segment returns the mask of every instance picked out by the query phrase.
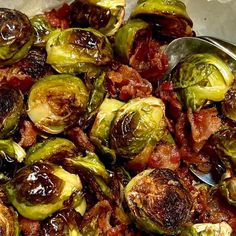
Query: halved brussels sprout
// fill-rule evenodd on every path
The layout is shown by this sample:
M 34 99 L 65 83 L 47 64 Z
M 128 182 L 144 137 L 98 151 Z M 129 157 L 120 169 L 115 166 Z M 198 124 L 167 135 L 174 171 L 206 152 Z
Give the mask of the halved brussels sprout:
M 0 235 L 5 236 L 18 236 L 20 235 L 20 231 L 17 214 L 12 208 L 6 206 L 2 203 L 0 201 Z
M 63 74 L 59 75 L 52 75 L 41 79 L 34 84 L 30 91 L 28 101 L 28 109 L 27 113 L 30 118 L 36 126 L 46 132 L 53 134 L 57 134 L 63 132 L 65 128 L 75 123 L 79 118 L 79 116 L 85 112 L 88 100 L 88 92 L 83 82 L 78 78 L 71 75 Z
M 149 169 L 142 172 L 133 178 L 130 181 L 125 188 L 125 197 L 132 216 L 135 222 L 143 229 L 148 232 L 161 234 L 174 235 L 180 233 L 181 227 L 189 220 L 192 206 L 191 198 L 189 192 L 184 188 L 179 179 L 174 172 L 168 169 Z
M 46 16 L 41 14 L 42 15 L 37 15 L 33 16 L 30 20 L 35 32 L 36 37 L 34 43 L 35 46 L 45 46 L 51 32 L 56 29 L 48 22 Z
M 0 138 L 7 137 L 11 135 L 15 130 L 17 128 L 21 113 L 22 113 L 23 109 L 23 97 L 22 93 L 18 90 L 12 88 L 5 85 L 1 85 L 3 86 L 0 86 Z
M 47 63 L 51 64 L 55 70 L 56 70 L 60 73 L 87 73 L 88 75 L 95 76 L 101 72 L 101 66 L 105 66 L 109 64 L 113 58 L 113 54 L 111 46 L 107 38 L 102 34 L 94 29 L 90 28 L 83 29 L 81 28 L 71 28 L 61 31 L 59 30 L 52 32 L 46 46 L 47 54 Z
M 201 223 L 192 225 L 192 226 L 185 229 L 181 232 L 180 236 L 230 236 L 232 232 L 232 228 L 226 222 L 222 222 L 217 224 L 205 223 Z
M 98 0 L 75 0 L 71 5 L 71 10 L 70 17 L 73 27 L 91 27 L 98 30 L 104 34 L 110 36 L 114 34 L 119 28 L 123 21 L 125 10 L 124 11 L 125 4 L 125 0 L 114 0 L 110 1 L 104 0 L 96 1 Z
M 41 223 L 40 236 L 53 236 L 57 235 L 64 236 L 82 236 L 79 231 L 79 225 L 82 219 L 80 214 L 76 212 L 73 208 L 69 208 L 71 209 L 65 209 L 61 211 L 58 212 L 52 216 Z
M 192 25 L 193 25 L 192 21 L 188 15 L 186 11 L 186 6 L 182 1 L 178 0 L 168 0 L 170 1 L 162 0 L 139 0 L 134 8 L 131 13 L 131 18 L 140 18 L 150 22 L 156 25 L 160 35 L 173 37 L 192 36 Z
M 165 115 L 165 108 L 164 104 L 160 99 L 153 97 L 149 97 L 145 98 L 136 98 L 131 100 L 126 104 L 121 107 L 118 111 L 113 122 L 110 133 L 110 138 L 111 148 L 115 150 L 116 154 L 122 157 L 127 158 L 133 158 L 143 150 L 146 146 L 150 145 L 154 146 L 164 136 L 166 128 Z
M 13 178 L 6 185 L 6 189 L 9 200 L 19 213 L 26 218 L 34 220 L 43 220 L 57 211 L 63 208 L 65 201 L 70 200 L 71 207 L 75 207 L 79 206 L 82 202 L 82 194 L 81 196 L 82 185 L 79 177 L 66 171 L 60 167 L 52 164 L 35 163 L 35 164 L 27 166 L 19 170 Z
M 33 146 L 28 150 L 26 159 L 25 160 L 26 165 L 32 164 L 38 161 L 55 163 L 59 162 L 58 163 L 62 162 L 65 158 L 70 157 L 75 157 L 76 155 L 76 148 L 74 144 L 70 141 L 66 139 L 57 137 L 58 138 L 52 138 L 45 140 L 42 142 L 38 143 Z
M 150 34 L 150 29 L 149 24 L 144 21 L 140 19 L 131 19 L 133 20 L 128 20 L 118 31 L 115 37 L 115 50 L 117 54 L 125 63 L 129 63 L 129 60 L 131 56 L 134 52 L 134 45 L 136 40 L 141 36 L 143 37 Z
M 31 25 L 30 21 L 26 15 L 16 10 L 9 9 L 5 8 L 0 8 L 0 66 L 4 65 L 8 65 L 13 63 L 21 59 L 26 56 L 29 50 L 32 45 L 34 40 L 34 36 L 33 29 Z
M 233 85 L 233 86 L 226 94 L 224 101 L 223 100 L 221 104 L 222 106 L 222 110 L 224 115 L 230 119 L 234 121 L 236 121 L 236 85 Z
M 179 64 L 173 73 L 172 78 L 174 83 L 174 87 L 179 90 L 177 90 L 181 99 L 187 108 L 191 107 L 193 111 L 194 111 L 200 108 L 208 101 L 212 101 L 217 102 L 222 101 L 225 97 L 226 93 L 230 88 L 234 80 L 234 76 L 229 66 L 221 59 L 215 55 L 211 54 L 202 54 L 194 54 L 189 57 L 183 62 Z
M 235 207 L 236 207 L 236 177 L 231 177 L 222 180 L 219 185 L 219 190 L 220 188 L 221 193 L 226 199 L 229 204 Z
M 117 112 L 124 104 L 124 103 L 114 99 L 111 99 L 105 98 L 103 102 L 100 107 L 94 123 L 91 130 L 90 134 L 90 138 L 93 143 L 97 146 L 102 153 L 110 158 L 112 162 L 114 162 L 116 154 L 115 156 L 114 150 L 109 149 L 109 139 L 111 126 Z

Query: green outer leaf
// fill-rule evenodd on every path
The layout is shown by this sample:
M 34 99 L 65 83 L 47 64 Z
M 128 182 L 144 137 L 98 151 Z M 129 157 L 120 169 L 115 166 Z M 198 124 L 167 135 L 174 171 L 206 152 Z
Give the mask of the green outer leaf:
M 125 25 L 120 28 L 117 33 L 115 37 L 115 50 L 118 55 L 126 62 L 128 63 L 131 55 L 130 55 L 132 50 L 136 35 L 140 30 L 147 29 L 149 26 L 149 24 L 142 20 L 138 19 L 134 19 L 132 20 L 128 20 Z
M 236 207 L 236 177 L 233 177 L 226 179 L 222 181 L 221 182 L 219 186 L 220 191 L 221 193 L 225 198 L 229 204 L 235 207 Z M 232 195 L 235 198 L 234 200 L 232 197 Z
M 74 191 L 82 189 L 82 185 L 78 176 L 70 173 L 66 171 L 60 167 L 53 165 L 54 171 L 53 170 L 54 175 L 58 177 L 63 180 L 64 184 L 62 190 L 58 199 L 59 200 L 54 203 L 48 204 L 41 204 L 33 205 L 28 202 L 21 202 L 16 198 L 17 192 L 16 194 L 16 190 L 13 185 L 9 181 L 6 185 L 6 190 L 9 200 L 11 203 L 17 210 L 20 214 L 26 218 L 33 220 L 43 220 L 54 213 L 60 209 L 62 209 L 64 205 L 63 203 L 70 198 Z M 73 206 L 76 207 L 82 202 L 77 199 L 79 199 L 83 197 L 81 196 L 76 196 L 73 200 Z
M 50 157 L 55 156 L 60 154 L 62 151 L 64 155 L 65 151 L 71 155 L 76 155 L 76 148 L 74 144 L 70 141 L 66 139 L 57 137 L 56 138 L 52 138 L 42 141 L 44 142 L 39 142 L 34 145 L 28 150 L 25 162 L 26 165 L 32 164 L 38 161 L 50 161 Z M 63 157 L 66 158 L 67 156 Z
M 139 0 L 137 4 L 131 13 L 131 18 L 138 18 L 139 15 L 144 14 L 154 14 L 163 16 L 164 15 L 173 15 L 177 17 L 180 17 L 184 19 L 192 26 L 192 21 L 188 15 L 187 13 L 185 4 L 181 1 L 177 0 Z

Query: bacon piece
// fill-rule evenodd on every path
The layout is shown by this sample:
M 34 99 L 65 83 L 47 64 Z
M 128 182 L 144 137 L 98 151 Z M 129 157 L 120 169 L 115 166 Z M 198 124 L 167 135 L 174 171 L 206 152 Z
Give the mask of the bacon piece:
M 88 150 L 89 151 L 94 152 L 95 148 L 93 144 L 90 141 L 88 137 L 81 128 L 77 127 L 75 128 L 73 128 L 67 131 L 67 134 L 69 137 L 75 144 L 80 151 L 84 151 Z
M 164 54 L 162 49 L 160 43 L 154 40 L 150 39 L 149 40 L 145 40 L 138 42 L 134 53 L 131 57 L 129 63 L 130 65 L 140 73 L 142 77 L 147 79 L 151 82 L 155 82 L 161 79 L 165 73 L 168 67 L 168 60 L 166 55 Z
M 144 79 L 142 79 L 138 72 L 132 68 L 125 65 L 120 65 L 117 70 L 108 72 L 107 75 L 107 85 L 108 91 L 111 97 L 116 98 L 118 97 L 121 100 L 125 101 L 133 98 L 140 97 L 145 97 L 151 95 L 152 91 L 152 87 L 151 83 Z
M 33 123 L 27 120 L 24 120 L 22 124 L 20 125 L 20 129 L 21 139 L 19 143 L 19 145 L 25 148 L 29 147 L 36 143 L 37 137 L 37 136 L 39 133 L 39 132 L 35 126 L 34 127 Z
M 180 164 L 180 155 L 178 150 L 176 146 L 174 145 L 163 143 L 161 143 L 156 146 L 148 162 L 148 167 L 153 168 L 167 168 L 173 170 L 179 169 L 178 168 Z
M 40 234 L 40 222 L 38 221 L 31 220 L 23 217 L 19 217 L 19 222 L 21 230 L 21 232 L 22 232 L 24 236 L 39 236 Z
M 209 137 L 220 129 L 221 125 L 221 120 L 218 116 L 217 118 L 218 113 L 216 109 L 217 108 L 212 108 L 208 109 L 202 109 L 198 112 L 193 113 L 190 108 L 187 113 L 188 119 L 191 125 L 192 133 L 192 137 L 195 142 L 200 143 L 200 142 L 208 140 Z
M 69 22 L 69 16 L 71 9 L 71 7 L 67 4 L 65 3 L 58 9 L 57 10 L 53 9 L 50 11 L 45 13 L 45 15 L 47 18 L 49 22 L 52 26 L 56 28 L 60 28 L 64 29 L 69 28 L 70 23 Z

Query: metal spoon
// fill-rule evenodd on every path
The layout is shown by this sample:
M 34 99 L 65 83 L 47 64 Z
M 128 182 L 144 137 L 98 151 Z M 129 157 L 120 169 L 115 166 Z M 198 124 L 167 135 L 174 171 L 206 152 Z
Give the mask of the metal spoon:
M 231 46 L 235 51 L 234 45 L 226 42 L 222 40 L 218 41 L 214 40 L 214 43 L 207 40 L 212 40 L 214 39 L 206 36 L 205 35 L 204 39 L 196 37 L 187 37 L 179 38 L 174 40 L 165 48 L 164 53 L 167 55 L 169 63 L 167 74 L 180 62 L 190 55 L 200 53 L 210 53 L 214 54 L 218 56 L 228 63 L 234 73 L 236 74 L 236 54 L 233 53 L 235 52 L 230 50 Z M 230 44 L 230 48 L 225 46 Z

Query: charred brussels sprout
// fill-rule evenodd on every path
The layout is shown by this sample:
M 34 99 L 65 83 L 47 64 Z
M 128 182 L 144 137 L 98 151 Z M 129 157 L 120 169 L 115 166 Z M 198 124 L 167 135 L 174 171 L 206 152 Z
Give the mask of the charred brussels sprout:
M 60 163 L 64 159 L 68 157 L 72 157 L 76 156 L 76 148 L 74 144 L 70 141 L 66 139 L 56 137 L 58 138 L 52 138 L 36 144 L 29 149 L 25 162 L 27 164 L 31 164 L 38 161 L 47 161 L 53 163 Z
M 166 129 L 166 125 L 164 117 L 165 112 L 165 108 L 164 104 L 160 99 L 153 97 L 149 97 L 145 98 L 138 98 L 131 100 L 126 104 L 119 109 L 115 117 L 110 133 L 110 141 L 112 149 L 114 149 L 117 155 L 126 158 L 131 158 L 135 156 L 141 152 L 149 145 L 154 146 L 164 136 Z
M 55 165 L 49 164 L 36 163 L 32 165 L 27 166 L 19 170 L 16 174 L 13 179 L 6 184 L 6 189 L 8 196 L 10 202 L 17 210 L 20 214 L 26 218 L 34 220 L 43 220 L 58 210 L 63 208 L 66 201 L 70 200 L 72 207 L 76 207 L 80 205 L 82 201 L 81 191 L 82 189 L 82 185 L 80 179 L 77 175 L 71 174 L 60 167 Z
M 0 65 L 8 65 L 13 63 L 21 59 L 26 56 L 29 50 L 32 45 L 34 40 L 34 36 L 33 29 L 29 20 L 26 15 L 18 11 L 5 8 L 0 8 Z
M 99 1 L 95 0 L 77 0 L 71 4 L 72 11 L 71 12 L 70 17 L 73 27 L 91 27 L 96 29 L 108 36 L 114 35 L 119 28 L 123 21 L 125 11 L 124 10 L 125 4 L 125 0 L 110 0 L 112 1 L 102 0 Z
M 235 207 L 236 207 L 236 177 L 231 177 L 222 180 L 219 186 L 219 188 L 222 194 L 226 199 L 228 203 Z
M 14 89 L 4 85 L 0 87 L 0 138 L 6 137 L 11 135 L 15 130 L 17 127 L 23 108 L 23 96 L 19 90 Z
M 59 212 L 55 214 L 41 223 L 40 235 L 43 236 L 53 236 L 57 235 L 64 236 L 81 236 L 80 232 L 79 231 L 79 225 L 82 219 L 80 214 L 76 212 L 73 208 L 69 208 L 71 209 L 66 209 Z
M 234 76 L 229 67 L 223 60 L 214 55 L 210 54 L 194 54 L 188 58 L 183 62 L 179 64 L 173 74 L 172 78 L 174 83 L 174 87 L 178 90 L 179 95 L 181 99 L 187 108 L 191 107 L 193 111 L 194 111 L 202 107 L 207 101 L 211 101 L 218 102 L 223 100 L 227 92 L 232 84 L 234 80 Z
M 188 15 L 186 11 L 186 7 L 184 3 L 178 0 L 138 0 L 137 4 L 131 13 L 131 18 L 140 18 L 150 22 L 156 25 L 157 29 L 161 35 L 166 36 L 173 37 L 192 36 L 192 25 L 193 25 L 192 21 Z
M 234 121 L 236 121 L 236 85 L 234 85 L 226 94 L 224 101 L 222 101 L 222 110 L 224 115 L 230 119 Z
M 101 69 L 100 67 L 108 65 L 111 61 L 113 57 L 113 54 L 111 46 L 108 40 L 104 35 L 97 31 L 91 28 L 82 29 L 80 28 L 72 28 L 61 31 L 55 31 L 51 34 L 46 46 L 47 54 L 48 52 L 47 63 L 52 65 L 54 69 L 61 73 L 86 73 L 92 76 L 99 74 Z
M 189 219 L 192 205 L 190 195 L 185 189 L 174 172 L 168 169 L 150 169 L 142 172 L 132 179 L 125 188 L 125 197 L 132 216 L 138 225 L 148 232 L 171 235 L 175 235 L 180 232 L 181 228 Z
M 111 162 L 115 162 L 115 155 L 114 150 L 109 149 L 109 139 L 111 126 L 117 112 L 124 104 L 124 103 L 114 99 L 110 99 L 106 98 L 103 102 L 100 107 L 94 123 L 90 133 L 90 137 L 92 141 L 99 149 L 103 154 L 111 158 Z
M 19 236 L 20 234 L 20 230 L 18 221 L 17 214 L 13 209 L 6 206 L 2 203 L 0 203 L 0 234 L 3 236 Z
M 32 20 L 30 20 L 35 32 L 36 37 L 35 38 L 34 45 L 39 46 L 45 46 L 50 34 L 55 28 L 52 27 L 48 21 L 45 15 L 35 15 L 35 16 L 30 19 Z
M 130 58 L 134 52 L 134 48 L 135 42 L 138 38 L 139 37 L 143 35 L 148 35 L 150 30 L 149 24 L 142 20 L 138 19 L 132 19 L 134 20 L 129 20 L 120 28 L 115 37 L 115 50 L 118 55 L 124 62 L 128 63 Z
M 201 223 L 192 225 L 192 226 L 185 229 L 181 232 L 180 236 L 222 236 L 230 236 L 232 232 L 232 228 L 226 222 L 222 222 L 217 224 L 205 223 Z
M 79 116 L 85 112 L 88 100 L 88 92 L 83 82 L 78 78 L 70 75 L 63 74 L 57 75 L 48 76 L 42 79 L 35 83 L 31 89 L 28 100 L 28 114 L 30 118 L 36 126 L 44 131 L 52 134 L 56 134 L 60 133 L 67 127 L 73 124 L 78 120 Z

